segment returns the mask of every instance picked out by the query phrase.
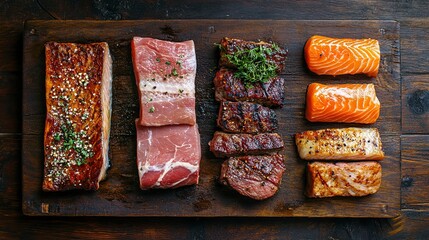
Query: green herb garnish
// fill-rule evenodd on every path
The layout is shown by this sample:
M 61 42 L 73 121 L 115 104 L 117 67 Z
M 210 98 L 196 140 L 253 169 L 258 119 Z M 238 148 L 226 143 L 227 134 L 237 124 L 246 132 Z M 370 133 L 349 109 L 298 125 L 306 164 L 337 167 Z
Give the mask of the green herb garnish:
M 165 63 L 166 65 L 170 65 L 171 64 L 170 61 L 166 61 Z
M 252 84 L 260 82 L 264 83 L 268 81 L 272 78 L 276 76 L 276 65 L 272 63 L 267 60 L 267 56 L 272 55 L 273 49 L 275 50 L 279 48 L 275 45 L 271 48 L 261 45 L 256 47 L 251 49 L 244 49 L 238 48 L 236 52 L 232 54 L 226 54 L 227 59 L 234 65 L 236 66 L 237 70 L 234 75 L 234 76 L 243 80 L 246 86 L 246 87 L 250 87 Z
M 62 149 L 65 151 L 72 149 L 78 154 L 75 160 L 77 165 L 79 166 L 86 163 L 87 158 L 92 157 L 94 154 L 91 149 L 89 144 L 81 139 L 87 137 L 86 132 L 82 131 L 78 133 L 75 132 L 73 125 L 69 124 L 64 124 L 60 126 L 61 132 L 54 133 L 54 139 L 57 141 L 63 140 L 62 145 Z
M 173 68 L 171 72 L 171 75 L 176 76 L 178 76 L 178 73 L 176 69 L 177 68 Z
M 150 107 L 149 112 L 150 113 L 154 113 L 155 111 L 155 107 L 151 106 L 153 107 Z

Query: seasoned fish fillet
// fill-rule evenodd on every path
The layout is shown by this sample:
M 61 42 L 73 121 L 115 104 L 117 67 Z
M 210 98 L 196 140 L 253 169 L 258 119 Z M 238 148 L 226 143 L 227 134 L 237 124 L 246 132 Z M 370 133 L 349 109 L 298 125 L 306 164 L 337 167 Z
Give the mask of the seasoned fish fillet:
M 295 142 L 297 146 L 300 157 L 305 160 L 382 160 L 384 156 L 381 139 L 378 130 L 375 128 L 344 128 L 340 129 L 328 129 L 312 131 L 307 131 L 295 134 Z
M 363 196 L 376 193 L 380 187 L 382 174 L 382 170 L 381 165 L 377 162 L 370 161 L 366 162 L 339 162 L 335 163 L 319 162 L 314 162 L 307 165 L 307 184 L 306 195 L 309 197 L 320 198 L 338 196 Z
M 108 44 L 104 42 L 87 44 L 63 43 L 50 42 L 45 45 L 46 65 L 46 117 L 44 137 L 44 156 L 45 154 L 43 191 L 61 191 L 73 189 L 95 190 L 99 188 L 99 182 L 105 177 L 109 162 L 108 156 L 110 129 L 112 86 L 112 62 L 109 51 Z
M 378 73 L 380 62 L 380 47 L 378 41 L 374 39 L 348 39 L 332 38 L 316 35 L 309 38 L 304 49 L 306 61 L 309 69 L 313 72 L 319 75 L 333 75 L 333 76 L 345 74 L 365 74 L 371 77 L 376 77 Z

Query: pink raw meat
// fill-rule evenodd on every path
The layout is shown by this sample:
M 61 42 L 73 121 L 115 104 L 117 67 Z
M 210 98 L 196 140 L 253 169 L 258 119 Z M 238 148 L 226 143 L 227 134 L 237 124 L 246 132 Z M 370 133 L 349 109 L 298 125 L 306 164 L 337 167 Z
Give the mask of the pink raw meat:
M 174 125 L 158 127 L 151 127 L 141 126 L 136 118 L 137 142 L 137 163 L 141 189 L 145 190 L 153 188 L 175 188 L 188 185 L 198 184 L 199 174 L 199 166 L 201 157 L 200 138 L 197 125 Z
M 134 37 L 132 41 L 132 56 L 135 76 L 137 83 L 139 93 L 140 109 L 140 124 L 144 126 L 158 126 L 182 124 L 194 125 L 196 123 L 195 106 L 195 90 L 196 60 L 194 43 L 192 40 L 181 42 L 172 42 L 149 38 Z

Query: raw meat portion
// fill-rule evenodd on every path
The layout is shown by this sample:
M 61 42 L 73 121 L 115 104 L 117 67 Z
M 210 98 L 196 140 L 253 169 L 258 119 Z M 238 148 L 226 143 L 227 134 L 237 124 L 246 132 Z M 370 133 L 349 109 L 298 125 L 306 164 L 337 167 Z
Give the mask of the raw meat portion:
M 306 119 L 312 122 L 336 122 L 357 123 L 370 124 L 375 123 L 379 116 L 380 112 L 380 103 L 376 95 L 374 84 L 341 84 L 325 85 L 317 83 L 313 83 L 308 86 L 306 104 Z
M 259 42 L 247 41 L 239 39 L 228 38 L 226 37 L 221 40 L 220 45 L 220 57 L 219 66 L 234 68 L 236 67 L 228 60 L 227 55 L 232 55 L 240 50 L 244 50 L 253 49 L 262 46 L 271 49 L 271 54 L 267 55 L 266 56 L 267 61 L 272 64 L 276 65 L 276 69 L 277 73 L 282 72 L 285 66 L 285 62 L 287 55 L 287 51 L 284 49 L 278 46 L 275 47 L 272 43 L 269 43 L 262 41 Z
M 201 156 L 200 138 L 197 125 L 175 125 L 156 127 L 151 127 L 141 126 L 137 118 L 136 122 L 137 138 L 137 163 L 141 189 L 145 190 L 155 188 L 175 188 L 188 185 L 198 184 L 199 174 L 199 168 Z
M 371 77 L 376 77 L 378 73 L 380 62 L 380 47 L 378 41 L 374 39 L 346 39 L 332 38 L 315 35 L 310 38 L 307 42 L 304 49 L 305 53 L 305 58 L 309 69 L 313 72 L 319 75 L 333 75 L 333 76 L 345 74 L 365 74 Z
M 140 124 L 144 126 L 157 126 L 181 124 L 193 125 L 196 123 L 195 106 L 195 88 L 196 60 L 194 44 L 192 40 L 181 42 L 172 42 L 149 38 L 134 37 L 132 41 L 132 56 L 135 76 L 137 83 L 139 93 L 140 105 Z
M 254 135 L 252 134 L 230 134 L 222 132 L 216 131 L 212 139 L 209 143 L 210 149 L 216 157 L 226 157 L 244 155 L 251 155 L 277 152 L 284 148 L 284 143 L 281 136 L 277 133 L 263 133 Z
M 63 191 L 73 189 L 95 190 L 99 189 L 99 182 L 105 178 L 109 163 L 108 155 L 109 145 L 112 89 L 112 62 L 108 46 L 106 42 L 85 44 L 48 42 L 45 46 L 46 66 L 46 116 L 44 136 L 44 178 L 42 187 L 44 191 Z
M 275 155 L 263 156 L 253 156 L 231 157 L 222 164 L 220 179 L 222 184 L 229 186 L 241 194 L 256 200 L 262 200 L 273 196 L 278 191 L 282 178 L 283 172 L 285 171 L 284 156 L 279 154 L 273 154 Z
M 222 101 L 226 100 L 231 101 L 245 101 L 258 103 L 265 106 L 272 107 L 282 107 L 285 96 L 284 95 L 284 79 L 279 77 L 271 78 L 267 83 L 256 83 L 246 87 L 243 81 L 234 76 L 234 71 L 226 68 L 221 68 L 216 74 L 214 79 L 215 91 L 215 97 L 217 101 Z
M 376 193 L 381 185 L 382 170 L 381 165 L 377 162 L 370 161 L 366 162 L 354 162 L 350 163 L 339 162 L 335 163 L 315 162 L 308 164 L 307 169 L 307 188 L 306 195 L 309 197 L 313 197 L 317 198 L 339 196 L 363 196 Z
M 312 131 L 306 131 L 295 135 L 295 141 L 301 158 L 307 160 L 382 160 L 384 156 L 381 139 L 378 130 L 375 128 L 344 128 L 342 129 L 328 129 Z
M 220 127 L 223 131 L 227 132 L 238 133 L 254 133 L 273 132 L 278 128 L 278 124 L 275 112 L 271 109 L 255 103 L 243 102 L 235 102 L 225 101 L 220 104 L 217 122 L 218 127 Z

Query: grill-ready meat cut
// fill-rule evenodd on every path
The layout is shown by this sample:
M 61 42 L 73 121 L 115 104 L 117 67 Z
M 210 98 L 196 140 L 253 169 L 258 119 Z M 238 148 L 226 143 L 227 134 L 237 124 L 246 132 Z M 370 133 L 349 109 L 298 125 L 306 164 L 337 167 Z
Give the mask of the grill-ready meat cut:
M 275 112 L 271 109 L 263 106 L 259 104 L 246 102 L 236 102 L 224 101 L 220 104 L 218 117 L 217 121 L 217 125 L 225 132 L 237 133 L 253 133 L 273 132 L 278 128 L 278 124 Z
M 136 122 L 137 140 L 137 163 L 141 189 L 145 190 L 155 188 L 175 188 L 183 186 L 197 184 L 199 179 L 199 168 L 201 156 L 200 138 L 197 125 L 174 125 L 155 127 L 151 127 L 141 126 L 137 118 Z
M 378 130 L 375 128 L 343 128 L 341 129 L 327 129 L 312 131 L 307 131 L 295 134 L 295 140 L 300 157 L 305 160 L 382 160 L 384 156 L 381 139 Z
M 242 80 L 234 76 L 234 70 L 222 68 L 217 72 L 213 81 L 215 86 L 215 97 L 217 101 L 245 101 L 257 103 L 269 107 L 282 107 L 285 96 L 284 95 L 284 79 L 279 77 L 271 78 L 267 83 L 257 83 L 247 86 L 245 84 Z
M 213 152 L 216 157 L 227 157 L 243 155 L 251 155 L 277 152 L 284 148 L 284 143 L 281 136 L 277 133 L 263 133 L 254 135 L 252 134 L 230 134 L 222 132 L 216 131 L 212 139 L 209 143 L 210 151 Z
M 278 191 L 282 178 L 283 172 L 285 171 L 284 156 L 279 154 L 273 154 L 275 155 L 257 156 L 252 156 L 232 157 L 225 161 L 222 165 L 220 179 L 221 183 L 229 186 L 241 194 L 256 200 L 262 200 L 273 196 Z
M 266 54 L 266 58 L 268 62 L 275 65 L 277 73 L 282 72 L 285 66 L 285 62 L 287 55 L 287 51 L 279 46 L 274 46 L 274 44 L 262 41 L 258 42 L 248 41 L 225 37 L 220 41 L 220 55 L 219 66 L 233 68 L 235 67 L 228 59 L 227 55 L 232 55 L 240 50 L 244 50 L 253 49 L 262 46 L 271 49 L 271 54 Z
M 105 178 L 109 162 L 108 156 L 110 129 L 112 86 L 112 62 L 108 46 L 105 42 L 85 44 L 48 42 L 45 46 L 46 66 L 46 116 L 44 136 L 44 178 L 42 187 L 44 191 L 63 191 L 73 189 L 95 190 L 99 189 L 99 182 Z
M 140 124 L 144 126 L 157 126 L 181 124 L 193 125 L 196 123 L 195 108 L 195 88 L 196 60 L 194 42 L 191 40 L 183 42 L 172 42 L 149 38 L 134 37 L 131 43 L 132 47 L 132 56 L 135 76 L 137 83 L 140 102 Z
M 378 162 L 370 161 L 366 161 L 364 162 L 339 162 L 335 163 L 319 162 L 314 162 L 307 165 L 307 188 L 306 195 L 309 197 L 313 197 L 317 198 L 339 196 L 364 196 L 377 192 L 381 183 L 382 170 L 381 166 Z

